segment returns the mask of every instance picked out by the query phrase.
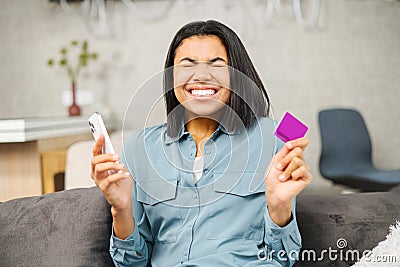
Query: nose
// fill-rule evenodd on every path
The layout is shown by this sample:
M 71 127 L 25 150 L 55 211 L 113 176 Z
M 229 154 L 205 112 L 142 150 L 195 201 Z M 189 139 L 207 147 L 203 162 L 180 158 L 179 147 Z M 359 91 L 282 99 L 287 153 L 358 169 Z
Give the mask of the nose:
M 195 81 L 199 82 L 206 81 L 210 81 L 211 79 L 211 75 L 207 65 L 208 64 L 200 63 L 196 66 L 192 79 Z

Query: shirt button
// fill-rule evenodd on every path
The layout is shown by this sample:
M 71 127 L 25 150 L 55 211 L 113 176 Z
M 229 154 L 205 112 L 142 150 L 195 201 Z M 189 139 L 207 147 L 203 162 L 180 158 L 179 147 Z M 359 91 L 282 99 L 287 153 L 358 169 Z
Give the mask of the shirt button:
M 194 193 L 193 195 L 193 199 L 197 199 L 197 193 Z
M 272 233 L 277 234 L 275 235 L 279 234 L 279 231 L 278 230 L 272 230 Z

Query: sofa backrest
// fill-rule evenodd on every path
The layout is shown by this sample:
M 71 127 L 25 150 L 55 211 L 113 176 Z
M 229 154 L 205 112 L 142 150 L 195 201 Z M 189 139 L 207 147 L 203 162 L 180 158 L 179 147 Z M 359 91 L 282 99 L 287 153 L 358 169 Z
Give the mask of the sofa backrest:
M 16 199 L 0 203 L 0 266 L 112 266 L 112 261 L 109 254 L 109 239 L 111 234 L 112 220 L 110 214 L 110 207 L 97 187 L 61 191 L 41 196 Z M 388 232 L 390 226 L 400 219 L 400 190 L 391 192 L 379 193 L 361 193 L 342 195 L 306 195 L 297 197 L 297 219 L 303 242 L 304 257 L 295 266 L 348 266 L 355 262 L 354 258 L 345 259 L 340 255 L 346 255 L 347 251 L 356 250 L 361 254 L 366 250 L 372 250 L 379 242 L 384 240 Z M 338 250 L 332 254 L 337 259 L 331 259 L 327 253 L 322 255 L 322 250 Z M 338 246 L 338 241 L 343 241 L 340 245 L 346 244 L 341 250 Z
M 111 224 L 110 207 L 97 187 L 61 191 L 41 196 L 16 199 L 0 203 L 0 266 L 113 266 L 109 251 L 109 240 L 111 233 Z

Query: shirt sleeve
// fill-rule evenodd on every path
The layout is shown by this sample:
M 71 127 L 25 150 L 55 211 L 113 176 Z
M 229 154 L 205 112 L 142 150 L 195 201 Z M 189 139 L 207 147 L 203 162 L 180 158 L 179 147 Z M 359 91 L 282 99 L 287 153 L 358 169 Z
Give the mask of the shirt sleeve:
M 135 228 L 132 234 L 123 240 L 118 238 L 114 235 L 114 231 L 112 226 L 112 232 L 110 240 L 110 246 L 109 250 L 115 266 L 148 266 L 149 259 L 152 251 L 153 243 L 150 225 L 143 207 L 143 204 L 138 201 L 137 202 L 136 191 L 135 172 L 133 168 L 130 168 L 127 162 L 131 157 L 130 153 L 135 150 L 125 150 L 126 146 L 132 147 L 132 143 L 128 141 L 124 146 L 125 151 L 121 157 L 121 163 L 125 164 L 130 172 L 133 179 L 132 198 L 133 217 L 134 217 Z
M 135 224 L 135 229 L 133 233 L 127 238 L 123 240 L 115 237 L 113 230 L 110 240 L 110 253 L 113 260 L 115 266 L 147 266 L 148 256 L 148 252 L 146 243 L 142 237 L 141 237 L 137 226 Z
M 296 261 L 298 257 L 301 247 L 301 236 L 298 227 L 296 217 L 295 208 L 296 200 L 294 197 L 292 208 L 292 218 L 290 222 L 285 226 L 281 227 L 275 224 L 271 218 L 267 206 L 266 206 L 264 215 L 265 221 L 265 235 L 264 239 L 266 252 L 266 261 L 271 263 L 278 264 L 277 266 L 292 266 Z
M 145 214 L 143 211 L 143 207 L 141 203 L 136 200 L 136 195 L 137 194 L 133 193 L 133 204 L 135 227 L 134 232 L 124 240 L 115 237 L 114 232 L 112 227 L 112 234 L 110 240 L 110 254 L 114 262 L 115 266 L 147 266 L 149 259 L 149 255 L 151 255 L 152 245 L 151 231 Z M 133 188 L 133 192 L 137 191 L 135 185 Z

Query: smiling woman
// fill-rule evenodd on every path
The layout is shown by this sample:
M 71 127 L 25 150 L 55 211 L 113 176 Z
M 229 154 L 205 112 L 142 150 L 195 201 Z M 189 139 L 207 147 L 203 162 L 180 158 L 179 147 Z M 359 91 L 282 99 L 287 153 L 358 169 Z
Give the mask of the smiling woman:
M 228 101 L 230 96 L 229 85 L 229 77 L 227 53 L 224 46 L 218 37 L 214 36 L 194 36 L 184 40 L 175 52 L 174 83 L 174 92 L 177 99 L 185 108 L 185 112 L 186 122 L 198 116 L 207 116 L 218 120 L 220 116 L 217 114 Z
M 312 179 L 303 154 L 308 142 L 305 137 L 283 144 L 273 136 L 275 122 L 269 118 L 269 98 L 244 46 L 232 30 L 217 21 L 189 23 L 180 29 L 171 43 L 166 60 L 164 74 L 164 96 L 167 112 L 167 123 L 146 128 L 132 134 L 124 145 L 122 164 L 115 164 L 120 159 L 119 155 L 101 154 L 104 138 L 99 138 L 93 150 L 92 177 L 110 204 L 113 217 L 113 233 L 110 240 L 110 252 L 116 266 L 265 266 L 266 262 L 275 266 L 292 266 L 295 260 L 286 256 L 300 250 L 301 239 L 296 220 L 295 207 L 295 198 Z M 258 258 L 259 252 L 267 249 L 286 253 L 266 259 Z M 109 170 L 117 170 L 111 175 L 107 174 Z
M 224 126 L 231 130 L 243 128 L 250 128 L 255 122 L 257 117 L 269 116 L 270 104 L 269 97 L 261 80 L 242 42 L 233 30 L 218 22 L 210 20 L 203 24 L 195 22 L 188 24 L 177 32 L 170 45 L 165 63 L 164 82 L 164 89 L 167 114 L 167 130 L 169 135 L 177 135 L 182 126 L 181 119 L 183 111 L 179 109 L 181 102 L 177 99 L 175 87 L 186 83 L 191 78 L 193 82 L 200 79 L 220 87 L 229 88 L 231 93 L 226 104 L 230 109 L 226 110 L 225 118 L 221 118 L 224 122 Z M 197 77 L 192 78 L 195 69 Z M 256 89 L 249 91 L 249 87 Z M 181 69 L 188 67 L 187 71 Z M 169 71 L 172 67 L 174 71 Z M 236 120 L 239 116 L 240 121 Z

